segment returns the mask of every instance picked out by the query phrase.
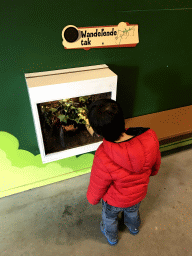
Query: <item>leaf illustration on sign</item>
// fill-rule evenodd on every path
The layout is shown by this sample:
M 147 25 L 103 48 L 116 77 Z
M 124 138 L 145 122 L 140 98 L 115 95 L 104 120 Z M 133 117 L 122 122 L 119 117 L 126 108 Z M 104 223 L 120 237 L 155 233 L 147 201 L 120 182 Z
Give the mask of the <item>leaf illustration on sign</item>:
M 127 37 L 132 36 L 134 36 L 135 26 L 131 27 L 128 29 L 125 28 L 124 31 L 120 30 L 118 30 L 118 34 L 116 38 L 115 37 L 116 40 L 120 39 L 118 43 L 120 45 L 121 44 L 121 40 L 123 39 L 127 39 Z

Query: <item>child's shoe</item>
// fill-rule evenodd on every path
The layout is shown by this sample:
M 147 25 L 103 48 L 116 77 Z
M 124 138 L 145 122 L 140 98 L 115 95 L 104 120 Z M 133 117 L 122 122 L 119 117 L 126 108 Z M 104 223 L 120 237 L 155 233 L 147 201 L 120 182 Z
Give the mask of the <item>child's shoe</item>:
M 130 233 L 130 234 L 135 235 L 137 235 L 139 233 L 139 229 L 130 230 L 129 227 L 128 229 Z
M 105 230 L 102 222 L 101 220 L 100 226 L 101 232 L 104 234 L 107 239 L 109 244 L 112 245 L 116 245 L 118 243 L 118 239 L 114 241 L 111 241 L 106 237 L 105 232 Z

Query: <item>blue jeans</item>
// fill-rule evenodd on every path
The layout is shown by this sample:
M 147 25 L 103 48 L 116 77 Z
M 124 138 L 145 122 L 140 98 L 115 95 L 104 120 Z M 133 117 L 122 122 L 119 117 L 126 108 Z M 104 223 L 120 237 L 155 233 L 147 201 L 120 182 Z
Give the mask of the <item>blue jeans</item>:
M 119 212 L 124 212 L 124 223 L 130 230 L 134 230 L 134 229 L 139 227 L 141 223 L 140 217 L 139 214 L 139 207 L 141 203 L 141 202 L 133 206 L 127 208 L 123 208 L 115 207 L 110 205 L 102 200 L 102 221 L 105 229 L 105 233 L 108 239 L 112 241 L 116 239 L 117 239 L 118 231 L 118 216 Z

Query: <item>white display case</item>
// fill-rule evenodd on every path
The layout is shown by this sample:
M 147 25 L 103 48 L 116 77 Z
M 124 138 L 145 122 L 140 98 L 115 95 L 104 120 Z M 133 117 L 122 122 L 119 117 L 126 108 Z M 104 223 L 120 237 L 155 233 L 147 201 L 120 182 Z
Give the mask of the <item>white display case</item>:
M 41 117 L 45 114 L 42 115 L 41 109 L 45 109 L 47 105 L 59 103 L 61 101 L 71 100 L 71 102 L 78 104 L 80 97 L 89 98 L 89 102 L 103 98 L 110 98 L 116 101 L 117 79 L 117 75 L 110 70 L 108 66 L 104 64 L 105 65 L 99 65 L 50 71 L 34 73 L 26 73 L 25 76 L 31 107 L 37 139 L 42 160 L 43 163 L 46 163 L 89 152 L 95 151 L 102 142 L 102 139 L 96 136 L 88 130 L 86 125 L 81 125 L 81 128 L 78 132 L 78 127 L 73 131 L 66 130 L 68 126 L 60 126 L 59 135 L 54 133 L 54 128 L 50 128 L 47 130 L 45 123 Z

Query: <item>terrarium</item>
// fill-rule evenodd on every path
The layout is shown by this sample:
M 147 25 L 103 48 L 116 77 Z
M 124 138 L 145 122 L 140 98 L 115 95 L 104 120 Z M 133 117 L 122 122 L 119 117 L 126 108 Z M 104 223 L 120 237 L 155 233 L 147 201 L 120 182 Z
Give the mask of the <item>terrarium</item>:
M 98 65 L 94 66 L 68 69 L 51 71 L 46 72 L 32 73 L 25 74 L 26 82 L 28 90 L 36 134 L 43 164 L 44 163 L 50 162 L 76 155 L 86 153 L 91 151 L 95 151 L 102 142 L 103 138 L 98 136 L 94 132 L 89 124 L 87 116 L 88 110 L 88 106 L 93 102 L 99 99 L 111 99 L 116 100 L 117 75 L 110 70 L 107 65 Z

